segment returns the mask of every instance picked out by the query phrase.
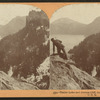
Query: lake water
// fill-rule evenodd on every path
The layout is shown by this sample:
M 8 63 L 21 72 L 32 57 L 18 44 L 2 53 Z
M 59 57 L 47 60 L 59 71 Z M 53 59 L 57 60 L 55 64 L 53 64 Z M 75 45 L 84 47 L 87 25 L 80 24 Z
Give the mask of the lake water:
M 75 46 L 79 44 L 80 42 L 84 40 L 85 37 L 82 35 L 59 35 L 55 34 L 57 35 L 51 35 L 50 39 L 51 38 L 55 38 L 61 40 L 65 47 L 66 51 L 67 52 Z M 50 43 L 50 54 L 52 54 L 52 43 Z

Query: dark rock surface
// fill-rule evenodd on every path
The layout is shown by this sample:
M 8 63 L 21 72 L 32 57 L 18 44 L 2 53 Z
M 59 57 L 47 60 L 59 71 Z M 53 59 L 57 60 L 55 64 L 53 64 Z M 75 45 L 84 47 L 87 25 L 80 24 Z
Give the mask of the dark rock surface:
M 75 64 L 69 61 L 66 61 L 61 58 L 57 56 L 51 56 L 51 60 L 50 75 L 50 85 L 49 89 L 57 89 L 64 90 L 62 89 L 67 90 L 73 90 L 88 89 L 100 89 L 100 81 L 94 78 L 86 72 L 81 70 L 74 65 Z

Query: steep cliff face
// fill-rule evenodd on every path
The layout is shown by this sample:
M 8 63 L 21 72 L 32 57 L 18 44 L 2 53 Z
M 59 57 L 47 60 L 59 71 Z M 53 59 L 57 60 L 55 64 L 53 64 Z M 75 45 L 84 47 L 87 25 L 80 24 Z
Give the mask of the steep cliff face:
M 13 73 L 8 75 L 12 76 L 17 77 L 22 77 L 26 78 L 34 74 L 34 76 L 37 76 L 37 69 L 40 64 L 49 56 L 49 42 L 48 40 L 49 34 L 48 30 L 49 26 L 49 22 L 48 18 L 44 12 L 42 11 L 39 12 L 33 11 L 32 10 L 26 18 L 26 26 L 21 30 L 15 34 L 4 37 L 0 42 L 0 70 L 1 70 L 7 73 Z M 46 44 L 44 43 L 47 42 Z
M 64 90 L 62 89 L 67 90 L 65 89 L 69 90 L 73 90 L 88 89 L 100 89 L 100 81 L 98 81 L 98 80 L 94 78 L 90 75 L 84 71 L 81 70 L 76 67 L 75 64 L 69 61 L 66 61 L 61 58 L 57 56 L 51 56 L 51 60 L 50 75 L 50 84 L 49 89 L 58 89 L 62 90 L 60 89 Z

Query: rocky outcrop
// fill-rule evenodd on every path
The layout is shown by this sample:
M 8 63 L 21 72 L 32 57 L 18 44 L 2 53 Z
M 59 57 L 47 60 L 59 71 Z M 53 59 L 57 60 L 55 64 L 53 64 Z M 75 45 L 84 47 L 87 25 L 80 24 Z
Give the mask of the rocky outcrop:
M 50 75 L 50 84 L 49 89 L 53 89 L 72 90 L 88 89 L 100 89 L 100 81 L 94 78 L 86 72 L 81 70 L 77 68 L 73 62 L 63 60 L 63 59 L 57 56 L 51 56 L 51 60 Z
M 38 74 L 36 70 L 39 66 L 49 55 L 49 42 L 48 40 L 49 34 L 48 30 L 49 26 L 49 22 L 48 18 L 44 12 L 42 11 L 38 11 L 31 10 L 33 11 L 30 11 L 28 16 L 26 18 L 26 23 L 25 27 L 18 32 L 12 35 L 9 35 L 3 38 L 0 42 L 0 70 L 4 71 L 6 73 L 11 73 L 8 75 L 15 77 L 22 77 L 27 78 L 32 75 L 37 76 L 37 74 Z M 47 44 L 44 45 L 44 44 L 47 40 Z
M 20 81 L 13 78 L 9 76 L 5 73 L 1 71 L 0 72 L 0 90 L 35 90 L 40 89 L 33 84 L 31 84 L 21 81 L 20 79 Z
M 47 57 L 41 65 L 40 63 L 40 65 L 37 69 L 38 76 L 37 74 L 36 79 L 37 81 L 36 82 L 38 87 L 40 88 L 38 89 L 48 89 L 49 87 L 50 81 L 50 77 L 49 79 L 50 75 L 50 66 L 51 68 L 50 63 L 50 57 Z

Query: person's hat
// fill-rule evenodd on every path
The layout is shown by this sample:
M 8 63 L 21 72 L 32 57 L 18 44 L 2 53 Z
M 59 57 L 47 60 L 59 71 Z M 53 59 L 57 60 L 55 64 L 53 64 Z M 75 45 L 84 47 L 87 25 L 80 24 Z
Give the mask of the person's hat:
M 53 39 L 55 38 L 51 38 L 51 41 L 55 40 Z

